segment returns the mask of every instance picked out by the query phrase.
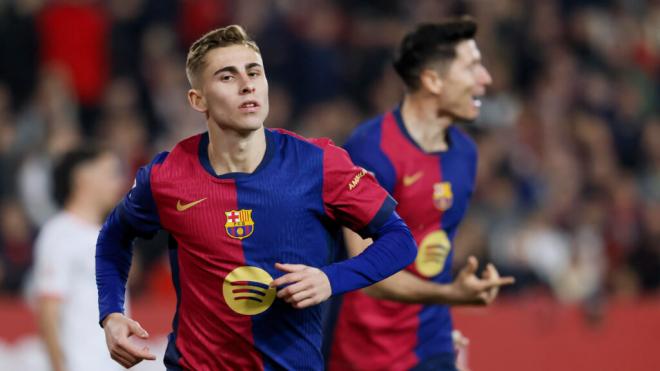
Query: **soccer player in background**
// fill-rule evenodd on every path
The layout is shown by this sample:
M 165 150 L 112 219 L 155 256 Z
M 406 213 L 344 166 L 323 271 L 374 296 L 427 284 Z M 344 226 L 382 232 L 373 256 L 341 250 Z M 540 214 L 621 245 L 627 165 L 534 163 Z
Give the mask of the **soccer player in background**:
M 477 259 L 472 255 L 453 281 L 451 275 L 454 236 L 473 192 L 477 165 L 476 145 L 457 125 L 456 121 L 470 121 L 478 118 L 480 99 L 492 79 L 482 63 L 479 49 L 475 42 L 476 24 L 468 17 L 439 23 L 421 25 L 403 39 L 394 66 L 407 88 L 401 107 L 358 126 L 345 146 L 355 163 L 374 173 L 378 180 L 398 202 L 397 211 L 409 226 L 418 245 L 418 253 L 414 265 L 364 290 L 344 295 L 335 330 L 329 366 L 331 370 L 405 370 L 410 369 L 455 370 L 455 354 L 452 342 L 452 323 L 448 305 L 487 305 L 494 301 L 501 285 L 512 283 L 512 277 L 500 278 L 494 266 L 489 263 L 480 278 L 475 273 L 478 267 Z M 369 242 L 347 230 L 346 241 L 350 255 L 358 255 Z
M 146 331 L 122 313 L 126 279 L 131 261 L 131 240 L 136 236 L 149 237 L 162 228 L 170 233 L 170 255 L 177 305 L 164 362 L 168 370 L 188 369 L 195 370 L 323 369 L 321 307 L 316 305 L 331 296 L 368 286 L 402 269 L 414 260 L 416 250 L 409 230 L 394 211 L 395 202 L 370 174 L 352 164 L 347 153 L 324 139 L 305 139 L 286 131 L 265 129 L 263 123 L 268 113 L 268 86 L 259 49 L 240 27 L 234 25 L 209 32 L 190 47 L 186 71 L 192 87 L 188 93 L 189 104 L 206 117 L 209 131 L 183 140 L 169 152 L 162 153 L 138 172 L 135 185 L 107 219 L 99 236 L 96 254 L 100 317 L 112 358 L 127 367 L 155 356 L 146 348 L 140 348 L 129 341 L 128 336 L 148 337 Z M 376 241 L 361 254 L 345 261 L 330 263 L 340 224 L 366 237 Z
M 94 266 L 94 255 L 98 232 L 105 217 L 121 196 L 123 183 L 119 159 L 110 152 L 91 148 L 81 148 L 64 155 L 54 171 L 54 191 L 56 200 L 64 208 L 44 225 L 36 241 L 36 258 L 33 280 L 34 292 L 37 296 L 37 316 L 40 332 L 45 346 L 52 371 L 82 371 L 92 369 L 101 371 L 122 369 L 108 358 L 103 332 L 97 324 L 98 313 Z

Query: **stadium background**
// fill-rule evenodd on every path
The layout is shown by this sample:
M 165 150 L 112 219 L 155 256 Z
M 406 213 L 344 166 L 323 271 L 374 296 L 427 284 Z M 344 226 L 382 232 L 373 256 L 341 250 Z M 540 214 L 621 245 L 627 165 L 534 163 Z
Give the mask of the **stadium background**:
M 467 127 L 478 143 L 480 154 L 477 191 L 456 243 L 456 267 L 470 254 L 495 262 L 503 274 L 516 275 L 516 286 L 505 289 L 493 308 L 455 310 L 457 326 L 470 338 L 469 363 L 473 370 L 660 370 L 660 177 L 660 1 L 654 0 L 496 0 L 455 1 L 421 0 L 342 1 L 318 0 L 3 0 L 0 9 L 0 370 L 44 369 L 45 358 L 40 348 L 27 290 L 35 237 L 41 225 L 56 211 L 51 194 L 49 176 L 53 161 L 67 149 L 93 140 L 116 151 L 124 163 L 127 189 L 137 168 L 184 137 L 204 129 L 204 120 L 187 106 L 184 68 L 186 47 L 206 30 L 231 23 L 243 24 L 261 47 L 270 86 L 271 112 L 266 125 L 291 129 L 307 136 L 328 136 L 341 144 L 359 121 L 396 106 L 403 90 L 389 63 L 392 50 L 405 32 L 418 22 L 439 20 L 447 15 L 469 13 L 479 22 L 478 42 L 494 82 L 483 102 L 481 118 Z M 156 349 L 162 345 L 174 306 L 161 235 L 151 242 L 139 241 L 132 284 L 134 314 L 150 332 Z M 160 362 L 142 366 L 138 369 L 161 369 Z

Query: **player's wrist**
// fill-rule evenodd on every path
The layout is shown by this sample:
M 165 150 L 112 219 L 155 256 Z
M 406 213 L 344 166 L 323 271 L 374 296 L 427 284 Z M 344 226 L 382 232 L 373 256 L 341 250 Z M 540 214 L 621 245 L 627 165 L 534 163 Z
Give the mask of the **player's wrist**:
M 104 327 L 105 329 L 106 324 L 111 320 L 118 318 L 124 317 L 123 313 L 119 312 L 115 312 L 108 314 L 102 321 L 102 327 Z
M 454 281 L 446 286 L 445 284 L 446 291 L 444 296 L 446 300 L 446 304 L 453 305 L 462 305 L 469 304 L 472 298 L 471 298 L 466 289 L 459 281 Z

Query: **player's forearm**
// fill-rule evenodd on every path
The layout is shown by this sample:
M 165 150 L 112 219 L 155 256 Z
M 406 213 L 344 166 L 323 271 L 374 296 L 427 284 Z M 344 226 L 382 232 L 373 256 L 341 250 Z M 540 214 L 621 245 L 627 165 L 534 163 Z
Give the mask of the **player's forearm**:
M 37 314 L 40 334 L 45 345 L 49 360 L 53 371 L 64 371 L 64 360 L 59 339 L 59 309 L 60 303 L 59 299 L 47 297 L 39 298 L 37 306 Z
M 430 281 L 422 279 L 407 271 L 400 271 L 391 276 L 364 289 L 364 293 L 376 298 L 409 303 L 428 304 L 446 304 L 450 305 L 467 304 L 475 304 L 460 299 L 458 291 L 454 284 L 440 284 Z M 363 239 L 356 233 L 348 229 L 344 229 L 345 243 L 350 257 L 358 255 L 371 243 L 371 239 Z
M 364 292 L 371 296 L 376 298 L 396 301 L 408 303 L 425 304 L 458 304 L 451 284 L 441 284 L 419 278 L 413 274 L 407 271 L 400 271 L 390 277 L 371 286 L 365 289 Z
M 104 224 L 98 238 L 96 250 L 96 276 L 98 292 L 100 324 L 108 314 L 116 312 L 123 313 L 124 309 L 125 289 L 132 258 L 132 242 L 135 235 L 120 219 L 118 208 L 115 208 Z
M 414 240 L 407 227 L 394 212 L 388 221 L 381 226 L 374 236 L 374 242 L 362 253 L 355 257 L 321 268 L 328 277 L 332 287 L 332 294 L 336 295 L 365 287 L 384 279 L 406 267 L 414 261 L 417 251 Z

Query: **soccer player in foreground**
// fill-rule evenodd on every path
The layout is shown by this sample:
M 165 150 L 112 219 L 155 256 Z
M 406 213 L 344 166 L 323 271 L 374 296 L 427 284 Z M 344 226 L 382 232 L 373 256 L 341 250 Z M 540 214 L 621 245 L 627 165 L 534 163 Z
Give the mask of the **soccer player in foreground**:
M 397 211 L 409 226 L 418 245 L 418 255 L 413 265 L 367 289 L 346 294 L 341 307 L 331 350 L 330 369 L 335 370 L 405 370 L 409 369 L 456 370 L 449 305 L 488 305 L 496 299 L 499 286 L 512 283 L 512 277 L 500 278 L 493 264 L 487 265 L 482 277 L 475 275 L 479 262 L 472 256 L 453 281 L 451 275 L 454 236 L 473 192 L 477 165 L 476 145 L 457 125 L 456 121 L 472 121 L 479 115 L 480 97 L 491 82 L 491 77 L 481 61 L 480 52 L 474 40 L 477 25 L 468 17 L 440 23 L 421 25 L 403 39 L 394 67 L 407 86 L 407 91 L 400 107 L 358 127 L 345 146 L 355 163 L 375 173 L 378 180 L 398 202 Z M 350 255 L 357 255 L 369 244 L 360 237 L 347 231 L 346 236 Z
M 180 141 L 169 153 L 162 153 L 138 172 L 135 185 L 106 221 L 97 243 L 97 278 L 101 322 L 112 358 L 127 367 L 155 356 L 145 348 L 140 349 L 128 339 L 130 335 L 148 336 L 138 323 L 122 315 L 126 281 L 131 259 L 131 241 L 134 236 L 150 236 L 162 228 L 170 233 L 170 255 L 173 279 L 178 301 L 164 361 L 168 370 L 187 369 L 195 370 L 322 369 L 321 340 L 321 308 L 316 305 L 331 296 L 368 286 L 402 269 L 413 261 L 416 251 L 410 231 L 394 211 L 395 202 L 370 174 L 352 164 L 346 152 L 324 139 L 305 139 L 285 131 L 264 129 L 263 123 L 268 113 L 268 86 L 259 49 L 240 27 L 234 25 L 209 32 L 191 46 L 187 60 L 187 74 L 192 87 L 187 94 L 191 106 L 206 116 L 208 132 Z M 363 254 L 344 261 L 329 264 L 340 224 L 376 241 Z

